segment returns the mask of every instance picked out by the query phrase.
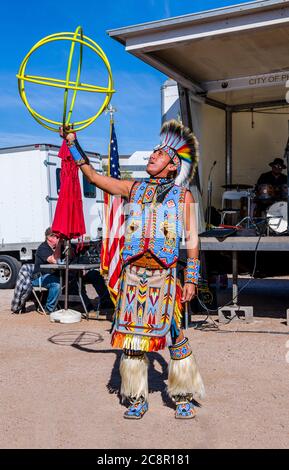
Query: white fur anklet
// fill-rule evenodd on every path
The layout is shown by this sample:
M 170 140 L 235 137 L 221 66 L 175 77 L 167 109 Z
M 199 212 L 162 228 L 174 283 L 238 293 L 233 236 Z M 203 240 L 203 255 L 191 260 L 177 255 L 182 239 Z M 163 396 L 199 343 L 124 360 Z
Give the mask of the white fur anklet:
M 205 390 L 203 382 L 194 357 L 188 342 L 187 337 L 179 343 L 173 346 L 169 347 L 171 358 L 169 366 L 168 382 L 168 386 L 167 388 L 169 396 L 176 401 L 176 397 L 190 397 L 195 396 L 200 399 L 203 399 L 205 395 Z
M 123 353 L 121 359 L 120 366 L 121 384 L 121 388 L 120 392 L 123 400 L 126 398 L 132 398 L 138 399 L 142 397 L 148 402 L 148 360 L 146 354 L 134 355 Z

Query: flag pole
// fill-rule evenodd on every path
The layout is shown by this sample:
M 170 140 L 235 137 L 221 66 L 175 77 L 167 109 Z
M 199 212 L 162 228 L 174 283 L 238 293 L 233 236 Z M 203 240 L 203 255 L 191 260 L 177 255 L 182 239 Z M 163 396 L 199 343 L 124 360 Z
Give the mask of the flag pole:
M 114 115 L 117 110 L 117 109 L 110 104 L 109 105 L 106 109 L 105 113 L 110 115 L 110 136 L 109 140 L 108 157 L 108 176 L 111 176 L 110 171 L 110 163 L 111 151 L 110 153 L 111 146 L 112 130 L 112 126 L 114 122 Z
M 124 242 L 124 226 L 125 220 L 124 213 L 123 200 L 120 195 L 111 195 L 105 192 L 106 210 L 106 237 L 103 243 L 101 258 L 103 270 L 107 275 L 107 285 L 111 299 L 115 305 L 118 293 L 121 271 L 122 267 L 121 254 Z M 108 176 L 117 179 L 121 179 L 119 160 L 118 147 L 114 124 L 114 114 L 116 109 L 109 105 L 106 113 L 110 113 L 110 142 L 108 168 Z
M 109 267 L 107 264 L 108 238 L 108 231 L 109 209 L 109 201 L 110 195 L 104 193 L 104 201 L 105 203 L 104 208 L 105 212 L 104 216 L 105 222 L 105 233 L 103 233 L 103 244 L 101 254 L 101 267 L 100 271 L 102 275 L 107 275 Z M 112 132 L 112 128 L 114 121 L 114 113 L 118 110 L 110 104 L 105 110 L 105 114 L 109 113 L 110 117 L 109 141 L 108 150 L 108 161 L 107 176 L 111 176 L 110 159 L 111 161 L 111 146 Z

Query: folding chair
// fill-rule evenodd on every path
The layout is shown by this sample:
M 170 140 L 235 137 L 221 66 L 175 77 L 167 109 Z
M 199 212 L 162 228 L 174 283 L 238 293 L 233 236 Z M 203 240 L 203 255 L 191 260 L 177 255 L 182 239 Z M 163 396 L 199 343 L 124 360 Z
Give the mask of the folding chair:
M 248 193 L 249 192 L 245 191 L 231 190 L 233 191 L 224 191 L 222 197 L 222 207 L 221 211 L 222 213 L 221 224 L 224 224 L 226 215 L 235 215 L 239 213 L 240 213 L 240 209 L 226 209 L 225 206 L 225 201 L 229 200 L 230 201 L 234 201 L 238 200 L 238 201 L 242 198 L 248 198 Z
M 48 289 L 42 286 L 38 286 L 36 287 L 32 286 L 32 291 L 33 295 L 39 306 L 39 307 L 44 315 L 48 315 L 48 314 L 45 310 L 41 302 L 42 300 L 42 295 L 43 293 L 48 291 Z

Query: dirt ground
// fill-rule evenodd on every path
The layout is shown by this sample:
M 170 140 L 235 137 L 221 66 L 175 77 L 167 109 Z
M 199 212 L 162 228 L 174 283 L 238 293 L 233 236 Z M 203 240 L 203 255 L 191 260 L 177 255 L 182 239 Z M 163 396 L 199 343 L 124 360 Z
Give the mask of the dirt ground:
M 240 321 L 221 326 L 219 330 L 189 328 L 187 332 L 205 382 L 207 397 L 199 408 L 195 420 L 174 420 L 174 410 L 165 393 L 169 355 L 167 351 L 150 354 L 149 380 L 151 388 L 149 410 L 141 421 L 132 421 L 123 419 L 124 408 L 120 403 L 117 392 L 120 381 L 118 371 L 120 351 L 110 349 L 110 322 L 105 319 L 85 321 L 70 325 L 51 323 L 48 318 L 33 311 L 19 315 L 11 315 L 10 310 L 12 291 L 0 291 L 1 374 L 0 379 L 0 399 L 1 405 L 0 448 L 49 448 L 139 449 L 248 448 L 288 448 L 289 410 L 289 327 L 285 324 L 285 309 L 273 319 L 274 309 L 268 300 L 274 299 L 277 306 L 285 285 L 269 288 L 269 284 L 259 299 L 264 306 L 265 317 L 259 304 L 258 315 L 250 325 Z M 196 324 L 206 316 L 192 316 Z M 258 282 L 254 289 L 258 291 Z

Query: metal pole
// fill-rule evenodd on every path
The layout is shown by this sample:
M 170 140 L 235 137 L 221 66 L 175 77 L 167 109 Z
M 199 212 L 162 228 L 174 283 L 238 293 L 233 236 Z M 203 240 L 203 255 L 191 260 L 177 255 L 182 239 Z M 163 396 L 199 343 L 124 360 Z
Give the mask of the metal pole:
M 248 190 L 247 205 L 247 228 L 250 228 L 251 216 L 251 195 L 250 190 Z
M 213 181 L 209 180 L 208 187 L 207 205 L 207 227 L 209 228 L 211 224 L 211 212 L 212 194 L 212 182 Z
M 288 228 L 289 220 L 289 137 L 288 140 L 286 148 L 286 154 L 287 160 L 286 158 L 287 170 L 287 234 L 289 231 L 289 226 Z
M 232 289 L 233 301 L 233 305 L 237 305 L 238 303 L 238 256 L 237 258 L 238 255 L 236 251 L 233 251 L 232 254 Z
M 66 240 L 65 257 L 65 302 L 64 309 L 67 310 L 68 310 L 68 293 L 69 285 L 68 287 L 69 279 L 69 258 L 70 244 L 70 240 Z
M 212 165 L 209 173 L 208 182 L 208 186 L 207 205 L 207 226 L 209 227 L 211 223 L 211 212 L 212 194 L 212 173 L 217 161 L 215 160 Z
M 232 110 L 229 106 L 226 109 L 226 170 L 225 179 L 226 183 L 224 184 L 232 184 Z
M 283 157 L 286 163 L 287 167 L 287 206 L 287 233 L 289 230 L 288 231 L 289 215 L 289 136 L 287 142 L 285 149 L 284 156 L 285 157 Z
M 185 323 L 184 325 L 186 331 L 188 329 L 189 319 L 189 309 L 188 302 L 186 302 L 185 305 L 185 316 L 184 321 L 185 319 Z
M 190 99 L 190 94 L 189 90 L 178 83 L 178 90 L 180 103 L 181 119 L 183 124 L 187 127 L 191 129 L 191 131 L 194 131 L 192 113 Z M 198 168 L 197 167 L 195 174 L 192 184 L 196 185 L 199 190 L 201 191 L 201 185 L 200 181 Z

